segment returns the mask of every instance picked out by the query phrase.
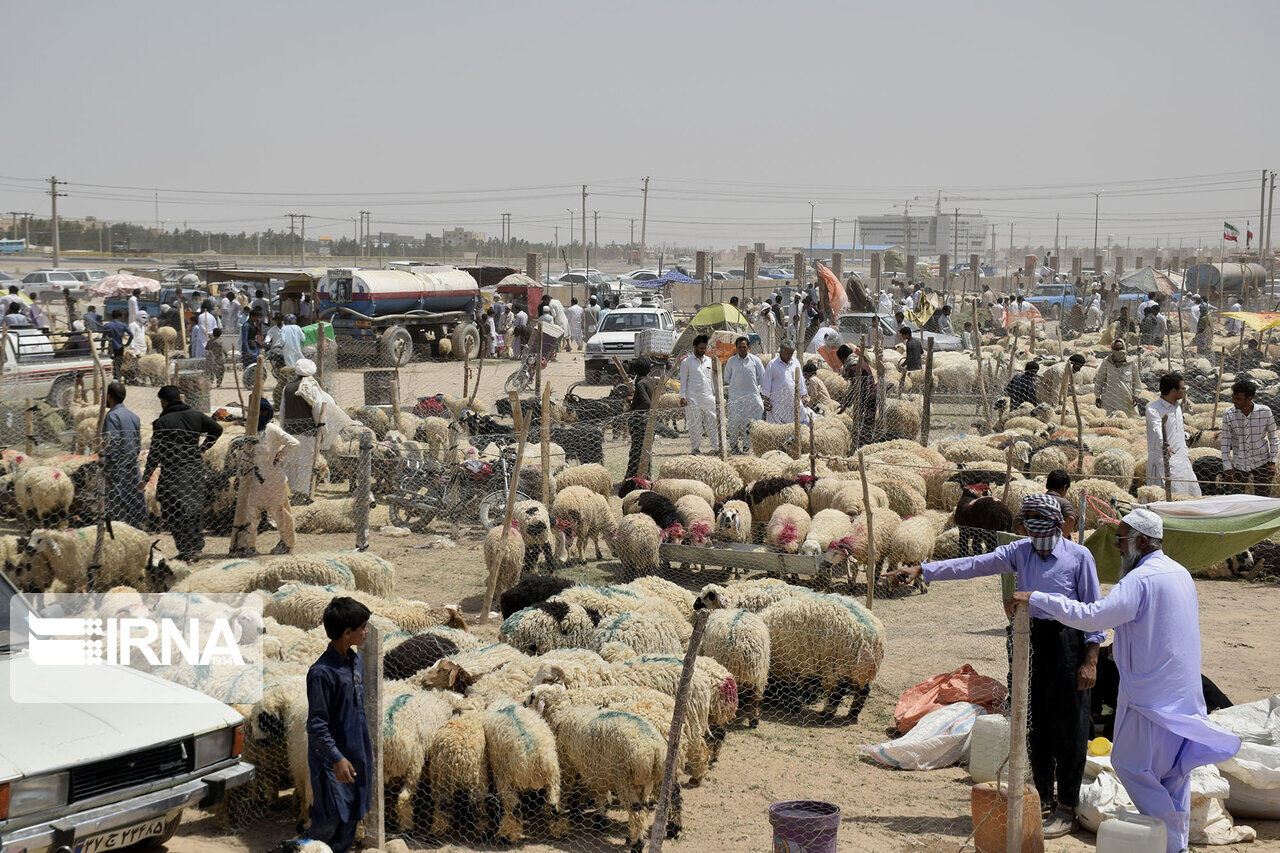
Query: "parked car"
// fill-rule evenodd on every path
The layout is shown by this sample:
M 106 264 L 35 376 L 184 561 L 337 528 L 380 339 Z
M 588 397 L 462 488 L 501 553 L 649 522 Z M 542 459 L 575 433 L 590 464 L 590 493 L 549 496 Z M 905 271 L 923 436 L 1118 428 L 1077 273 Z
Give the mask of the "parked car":
M 38 686 L 48 702 L 15 702 L 8 687 L 0 692 L 0 715 L 4 719 L 5 737 L 0 740 L 0 837 L 3 851 L 106 851 L 141 843 L 161 845 L 177 832 L 185 806 L 198 804 L 205 809 L 221 801 L 227 792 L 250 781 L 254 768 L 240 760 L 244 720 L 233 708 L 175 683 L 126 667 L 110 667 L 111 689 L 116 701 L 93 703 L 67 698 L 84 681 L 103 681 L 103 665 L 63 664 L 53 667 L 34 664 L 25 645 L 10 628 L 11 606 L 15 613 L 30 612 L 30 604 L 0 572 L 0 682 L 11 686 L 16 678 Z
M 792 278 L 782 268 L 773 266 L 759 266 L 757 272 L 757 278 L 762 279 L 775 279 L 782 280 Z
M 617 375 L 617 369 L 611 360 L 615 357 L 626 360 L 636 356 L 636 338 L 642 330 L 651 329 L 670 331 L 674 337 L 674 319 L 670 311 L 663 307 L 644 306 L 632 308 L 620 308 L 612 310 L 602 318 L 596 331 L 585 344 L 585 380 L 589 383 L 599 383 L 607 377 Z
M 22 278 L 22 289 L 29 294 L 34 294 L 39 300 L 49 300 L 61 298 L 63 289 L 67 289 L 76 297 L 83 298 L 88 296 L 92 282 L 75 276 L 76 271 L 50 268 L 33 271 Z
M 712 272 L 710 275 L 711 281 L 737 281 L 741 280 L 741 277 L 732 275 L 730 271 L 721 271 L 717 270 Z
M 79 281 L 86 282 L 91 284 L 106 278 L 110 275 L 104 270 L 96 269 L 90 269 L 86 270 L 80 269 L 70 271 Z
M 1058 320 L 1072 308 L 1080 298 L 1073 284 L 1067 283 L 1045 283 L 1037 286 L 1030 296 L 1025 297 L 1025 301 L 1035 306 L 1042 317 L 1049 319 Z
M 33 326 L 15 326 L 7 327 L 3 334 L 3 351 L 0 355 L 0 368 L 7 393 L 19 397 L 44 400 L 57 409 L 70 410 L 77 381 L 91 382 L 95 364 L 88 349 L 73 351 L 65 349 L 69 332 L 49 332 Z
M 649 281 L 659 278 L 660 274 L 655 269 L 638 269 L 622 275 L 618 278 L 624 282 L 632 282 Z
M 852 346 L 860 345 L 863 337 L 869 335 L 876 321 L 886 342 L 898 342 L 899 330 L 891 316 L 882 316 L 869 313 L 850 313 L 840 315 L 837 322 L 837 328 L 841 335 L 843 342 Z M 962 349 L 959 336 L 923 331 L 908 320 L 904 324 L 927 348 L 930 338 L 934 341 L 934 351 L 958 351 Z

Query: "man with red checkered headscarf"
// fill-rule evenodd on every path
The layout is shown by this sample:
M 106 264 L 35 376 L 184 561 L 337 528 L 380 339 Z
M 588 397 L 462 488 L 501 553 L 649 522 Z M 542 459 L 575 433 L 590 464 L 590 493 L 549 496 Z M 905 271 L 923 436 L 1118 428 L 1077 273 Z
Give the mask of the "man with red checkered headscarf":
M 1032 775 L 1042 803 L 1045 838 L 1067 835 L 1074 826 L 1090 728 L 1091 689 L 1095 683 L 1098 649 L 1106 635 L 1101 632 L 1085 633 L 1054 620 L 1048 612 L 1031 607 L 1031 666 L 1028 744 Z M 1095 563 L 1090 551 L 1062 536 L 1064 517 L 1058 500 L 1051 494 L 1037 494 L 1024 497 L 1017 527 L 1028 537 L 1002 546 L 987 554 L 901 568 L 892 574 L 896 581 L 963 579 L 1010 573 L 1017 574 L 1017 590 L 1052 593 L 1088 605 L 1102 598 Z

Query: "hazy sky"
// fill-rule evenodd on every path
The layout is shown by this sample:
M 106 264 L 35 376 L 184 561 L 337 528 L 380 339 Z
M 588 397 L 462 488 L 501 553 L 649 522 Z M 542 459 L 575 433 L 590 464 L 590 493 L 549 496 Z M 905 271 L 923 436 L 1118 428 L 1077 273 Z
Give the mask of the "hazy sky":
M 600 210 L 600 242 L 628 240 L 631 216 L 639 233 L 641 177 L 651 175 L 649 238 L 722 247 L 754 241 L 805 244 L 812 200 L 826 240 L 837 216 L 837 242 L 847 242 L 855 216 L 931 206 L 941 189 L 944 208 L 984 213 L 1000 224 L 1003 246 L 1012 220 L 1017 244 L 1052 242 L 1056 212 L 1073 244 L 1092 243 L 1093 189 L 1103 189 L 1100 231 L 1141 242 L 1217 244 L 1222 219 L 1257 221 L 1261 168 L 1280 168 L 1275 45 L 1280 4 L 1272 0 L 1226 4 L 1175 0 L 980 3 L 524 2 L 81 3 L 5 3 L 0 93 L 4 123 L 0 210 L 48 210 L 38 180 L 54 174 L 70 182 L 64 215 L 150 222 L 155 218 L 152 188 L 160 190 L 160 219 L 220 230 L 287 229 L 286 212 L 313 213 L 309 234 L 349 235 L 358 210 L 373 211 L 373 229 L 418 234 L 454 224 L 496 234 L 501 212 L 512 212 L 514 235 L 564 241 L 585 182 L 588 212 Z

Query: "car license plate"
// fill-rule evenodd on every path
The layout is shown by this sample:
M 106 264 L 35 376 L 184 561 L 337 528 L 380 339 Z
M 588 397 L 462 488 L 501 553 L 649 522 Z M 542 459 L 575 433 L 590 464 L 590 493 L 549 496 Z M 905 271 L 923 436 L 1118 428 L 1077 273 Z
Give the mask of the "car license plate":
M 148 838 L 162 834 L 169 820 L 169 816 L 164 816 L 87 838 L 77 843 L 74 849 L 75 853 L 96 853 L 121 849 Z

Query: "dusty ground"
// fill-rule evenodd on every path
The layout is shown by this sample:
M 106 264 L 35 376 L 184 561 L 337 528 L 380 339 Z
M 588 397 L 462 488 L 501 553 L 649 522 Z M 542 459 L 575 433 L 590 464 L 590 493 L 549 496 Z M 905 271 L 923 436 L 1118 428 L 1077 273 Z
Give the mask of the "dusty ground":
M 900 772 L 884 769 L 861 758 L 859 747 L 888 739 L 894 702 L 903 690 L 928 677 L 966 664 L 1003 681 L 1005 661 L 998 583 L 993 579 L 937 584 L 928 595 L 876 602 L 875 610 L 887 627 L 886 660 L 858 724 L 821 725 L 814 717 L 768 713 L 758 730 L 733 730 L 706 785 L 686 792 L 686 836 L 667 847 L 674 851 L 728 851 L 769 849 L 768 804 L 783 799 L 810 798 L 834 801 L 842 807 L 841 850 L 957 850 L 971 829 L 968 776 L 960 767 L 930 772 Z M 1280 586 L 1200 581 L 1204 645 L 1204 669 L 1235 702 L 1252 701 L 1280 690 L 1276 660 L 1280 653 L 1272 616 L 1280 607 Z M 485 575 L 477 537 L 469 534 L 455 547 L 438 547 L 439 535 L 392 539 L 373 530 L 370 549 L 395 562 L 399 594 L 435 603 L 460 603 L 470 621 L 478 615 Z M 209 816 L 190 811 L 181 834 L 167 845 L 173 853 L 260 852 L 294 833 L 284 808 L 234 836 L 225 836 Z M 461 390 L 461 364 L 415 364 L 402 372 L 402 398 Z M 621 837 L 578 832 L 562 843 L 535 837 L 524 850 L 619 850 Z M 581 356 L 564 354 L 546 372 L 557 394 L 582 375 Z M 479 399 L 494 401 L 514 363 L 486 362 Z M 341 371 L 336 396 L 343 405 L 362 400 L 360 371 Z M 133 389 L 128 403 L 146 422 L 159 413 L 153 389 Z M 351 547 L 351 535 L 301 536 L 301 551 Z M 1260 842 L 1240 849 L 1280 850 L 1280 822 L 1255 823 Z M 571 576 L 600 581 L 615 578 L 618 564 L 609 561 L 569 570 Z M 1049 851 L 1091 850 L 1094 836 L 1082 832 L 1075 837 L 1046 843 Z M 947 414 L 934 418 L 937 432 L 966 427 L 966 416 Z M 608 444 L 608 466 L 618 472 L 625 463 L 618 444 Z M 215 406 L 237 399 L 229 381 L 213 393 Z M 659 443 L 658 453 L 683 452 L 684 441 Z M 687 585 L 695 588 L 714 578 L 686 575 Z M 497 621 L 474 630 L 496 637 Z M 209 553 L 216 553 L 226 540 L 210 540 Z M 465 849 L 445 843 L 423 849 Z M 263 534 L 264 547 L 274 544 L 274 534 Z

